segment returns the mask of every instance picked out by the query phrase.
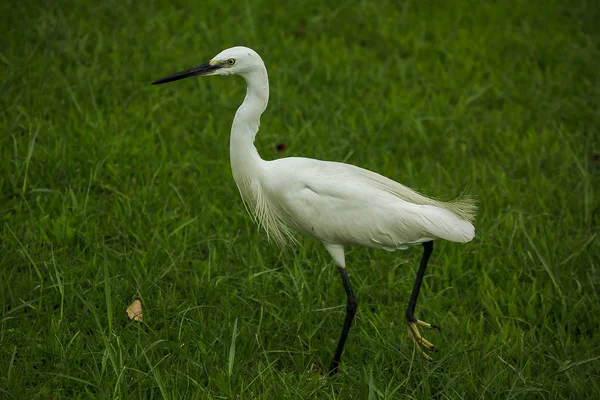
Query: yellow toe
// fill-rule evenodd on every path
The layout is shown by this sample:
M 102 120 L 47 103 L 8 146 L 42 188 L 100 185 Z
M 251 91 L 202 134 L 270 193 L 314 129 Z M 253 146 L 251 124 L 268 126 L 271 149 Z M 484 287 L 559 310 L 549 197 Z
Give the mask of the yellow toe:
M 436 326 L 419 320 L 414 321 L 416 322 L 408 322 L 408 332 L 409 336 L 413 341 L 416 345 L 418 349 L 423 355 L 426 359 L 431 360 L 431 356 L 424 351 L 422 347 L 424 347 L 427 351 L 431 352 L 435 351 L 435 346 L 420 334 L 419 326 L 429 329 L 436 328 L 440 329 Z

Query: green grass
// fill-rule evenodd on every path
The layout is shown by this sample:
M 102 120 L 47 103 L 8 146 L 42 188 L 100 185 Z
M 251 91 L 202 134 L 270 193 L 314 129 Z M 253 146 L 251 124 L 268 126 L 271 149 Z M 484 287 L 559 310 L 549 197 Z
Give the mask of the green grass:
M 382 1 L 330 6 L 321 1 L 285 5 L 262 1 L 230 2 L 185 0 L 184 1 L 8 2 L 0 6 L 0 398 L 30 399 L 115 398 L 364 399 L 427 398 L 600 398 L 600 24 L 600 10 L 593 1 L 504 2 L 480 1 Z M 265 159 L 276 158 L 275 145 L 286 142 L 286 154 L 347 162 L 369 168 L 433 196 L 449 199 L 467 189 L 480 199 L 476 239 L 469 244 L 437 243 L 416 310 L 420 317 L 443 326 L 442 334 L 426 332 L 439 349 L 435 364 L 424 361 L 408 339 L 403 317 L 421 250 L 394 253 L 358 248 L 348 250 L 349 274 L 360 304 L 338 377 L 331 379 L 321 377 L 332 357 L 345 312 L 345 295 L 335 266 L 320 243 L 301 238 L 299 247 L 284 254 L 259 231 L 245 211 L 229 170 L 228 135 L 233 113 L 243 98 L 244 84 L 240 78 L 190 79 L 158 88 L 148 85 L 154 79 L 205 62 L 227 46 L 250 45 L 263 56 L 271 77 L 271 101 L 255 144 Z M 145 323 L 130 322 L 124 310 L 137 297 L 144 305 Z

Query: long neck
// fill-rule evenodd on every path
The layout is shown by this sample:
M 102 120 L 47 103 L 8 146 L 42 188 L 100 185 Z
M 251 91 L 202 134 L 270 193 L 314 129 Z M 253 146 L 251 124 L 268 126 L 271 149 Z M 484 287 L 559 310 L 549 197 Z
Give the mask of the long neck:
M 263 65 L 262 68 L 253 71 L 244 76 L 247 84 L 247 90 L 245 98 L 242 104 L 238 109 L 234 118 L 231 131 L 230 148 L 230 159 L 233 176 L 239 187 L 242 180 L 253 172 L 257 173 L 263 160 L 260 157 L 254 145 L 254 140 L 260 124 L 260 117 L 266 108 L 268 103 L 269 91 L 268 78 L 266 69 Z

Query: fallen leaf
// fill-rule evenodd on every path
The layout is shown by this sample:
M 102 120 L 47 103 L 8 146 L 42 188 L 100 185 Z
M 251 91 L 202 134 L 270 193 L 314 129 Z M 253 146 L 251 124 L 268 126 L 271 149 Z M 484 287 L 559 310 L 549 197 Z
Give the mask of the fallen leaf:
M 126 311 L 128 315 L 129 319 L 132 319 L 136 321 L 143 321 L 143 316 L 141 300 L 137 299 L 127 307 Z
M 283 142 L 276 145 L 276 147 L 277 155 L 281 155 L 287 148 L 287 146 L 285 142 Z
M 319 372 L 321 370 L 321 366 L 317 362 L 313 362 L 312 367 L 312 372 Z

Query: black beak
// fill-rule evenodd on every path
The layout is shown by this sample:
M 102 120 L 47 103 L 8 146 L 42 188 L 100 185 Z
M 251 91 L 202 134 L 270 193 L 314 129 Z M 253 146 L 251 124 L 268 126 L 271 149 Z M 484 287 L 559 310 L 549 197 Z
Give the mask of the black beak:
M 207 75 L 222 67 L 213 61 L 212 62 L 208 62 L 198 66 L 176 73 L 160 79 L 153 82 L 152 85 L 161 84 L 178 80 L 193 76 L 200 75 Z

